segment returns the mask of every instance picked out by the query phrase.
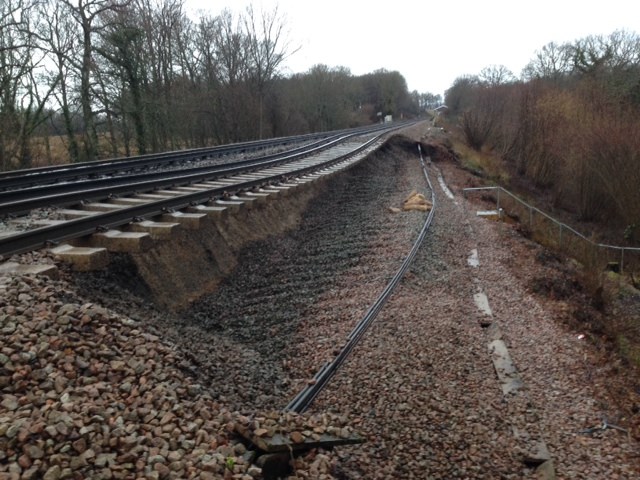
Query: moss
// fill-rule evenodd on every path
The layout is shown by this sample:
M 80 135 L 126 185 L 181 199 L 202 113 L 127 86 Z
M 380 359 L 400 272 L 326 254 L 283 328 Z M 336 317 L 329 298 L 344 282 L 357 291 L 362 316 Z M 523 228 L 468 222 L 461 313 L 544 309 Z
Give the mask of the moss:
M 620 354 L 628 361 L 632 364 L 636 366 L 640 367 L 640 345 L 635 344 L 630 341 L 624 334 L 618 334 L 616 341 Z

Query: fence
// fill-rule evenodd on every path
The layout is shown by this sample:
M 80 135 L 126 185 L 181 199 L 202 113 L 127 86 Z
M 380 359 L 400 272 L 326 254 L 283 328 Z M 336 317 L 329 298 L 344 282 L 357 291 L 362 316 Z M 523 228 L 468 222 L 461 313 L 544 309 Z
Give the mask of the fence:
M 620 273 L 624 273 L 625 269 L 629 271 L 640 271 L 640 248 L 607 245 L 595 242 L 571 227 L 555 219 L 544 212 L 522 200 L 512 193 L 501 187 L 464 188 L 463 193 L 466 199 L 468 193 L 480 191 L 490 191 L 495 193 L 496 208 L 500 211 L 508 212 L 510 216 L 518 217 L 520 223 L 528 227 L 534 240 L 546 245 L 556 250 L 567 254 L 589 267 L 602 269 L 611 264 L 617 264 Z

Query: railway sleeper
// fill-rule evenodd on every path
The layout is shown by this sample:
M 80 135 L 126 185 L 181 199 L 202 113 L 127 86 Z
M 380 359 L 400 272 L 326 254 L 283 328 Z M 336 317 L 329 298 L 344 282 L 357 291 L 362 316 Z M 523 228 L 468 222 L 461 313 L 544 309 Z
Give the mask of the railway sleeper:
M 153 240 L 163 240 L 169 238 L 175 231 L 181 227 L 181 224 L 176 222 L 161 222 L 146 220 L 132 223 L 127 227 L 130 232 L 148 232 Z
M 56 265 L 40 264 L 21 264 L 14 262 L 6 262 L 0 265 L 0 275 L 42 275 L 47 276 L 53 279 L 59 279 L 59 272 Z
M 192 206 L 187 208 L 187 213 L 205 214 L 210 217 L 218 219 L 226 218 L 228 215 L 228 208 L 221 206 L 212 206 L 199 204 L 199 205 Z
M 165 222 L 173 222 L 178 223 L 184 228 L 188 230 L 197 230 L 201 228 L 203 220 L 207 218 L 207 214 L 203 213 L 185 213 L 180 211 L 178 212 L 168 213 L 161 216 L 161 220 Z
M 86 211 L 95 212 L 105 212 L 121 210 L 127 206 L 122 204 L 108 203 L 96 202 L 86 203 L 86 204 L 82 205 L 82 209 Z
M 92 234 L 89 240 L 90 246 L 106 248 L 110 252 L 143 252 L 149 250 L 153 244 L 153 240 L 150 234 L 146 232 L 127 232 L 116 230 L 107 230 L 109 231 Z
M 51 252 L 63 261 L 71 264 L 73 270 L 80 271 L 87 271 L 98 270 L 106 267 L 109 262 L 109 255 L 107 249 L 102 247 L 78 247 L 68 244 L 64 244 L 51 249 Z

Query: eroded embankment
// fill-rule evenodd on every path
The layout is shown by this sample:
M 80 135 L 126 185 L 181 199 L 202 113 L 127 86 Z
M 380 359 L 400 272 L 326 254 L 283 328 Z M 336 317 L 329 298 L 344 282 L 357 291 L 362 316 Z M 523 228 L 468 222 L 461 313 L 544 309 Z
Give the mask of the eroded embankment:
M 174 343 L 196 366 L 188 368 L 211 388 L 212 395 L 235 408 L 282 408 L 336 347 L 323 329 L 348 333 L 387 283 L 409 251 L 423 220 L 424 212 L 390 213 L 389 206 L 400 206 L 410 190 L 424 188 L 415 143 L 392 141 L 364 161 L 312 188 L 286 198 L 275 200 L 196 232 L 189 232 L 146 255 L 123 257 L 107 271 L 79 276 L 79 283 L 85 294 L 158 328 L 162 337 Z M 314 355 L 302 354 L 295 346 L 305 344 Z M 184 309 L 171 311 L 161 307 L 167 305 Z
M 165 241 L 157 241 L 150 250 L 140 253 L 113 255 L 113 260 L 107 269 L 91 276 L 114 281 L 136 295 L 150 301 L 160 308 L 178 312 L 183 310 L 196 300 L 214 291 L 223 279 L 230 275 L 238 264 L 238 255 L 249 245 L 271 237 L 280 235 L 297 228 L 310 203 L 316 198 L 341 188 L 353 189 L 358 181 L 380 167 L 370 165 L 383 160 L 390 148 L 414 149 L 416 144 L 403 137 L 395 137 L 380 150 L 371 155 L 365 162 L 335 176 L 327 177 L 271 195 L 267 199 L 246 204 L 237 209 L 230 208 L 221 215 L 205 221 L 198 230 L 180 229 Z M 354 185 L 344 186 L 350 177 L 356 178 Z M 401 195 L 408 193 L 402 190 Z M 336 207 L 328 205 L 329 209 Z
M 283 233 L 297 226 L 303 213 L 312 199 L 327 188 L 327 179 L 321 179 L 271 196 L 266 200 L 254 201 L 251 205 L 245 204 L 236 210 L 226 211 L 218 217 L 205 222 L 196 230 L 182 229 L 165 241 L 157 242 L 153 248 L 145 252 L 121 256 L 110 266 L 106 275 L 118 277 L 120 281 L 129 285 L 132 291 L 153 301 L 157 306 L 175 311 L 183 310 L 194 300 L 213 291 L 225 277 L 231 273 L 237 265 L 239 252 L 250 243 Z

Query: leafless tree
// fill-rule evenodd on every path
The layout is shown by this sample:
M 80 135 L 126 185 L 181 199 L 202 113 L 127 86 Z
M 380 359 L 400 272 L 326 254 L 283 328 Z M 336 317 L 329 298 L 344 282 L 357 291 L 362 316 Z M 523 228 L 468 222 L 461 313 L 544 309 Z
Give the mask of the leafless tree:
M 285 30 L 286 23 L 276 7 L 272 12 L 263 12 L 258 16 L 251 5 L 247 8 L 245 20 L 247 37 L 249 41 L 249 54 L 251 61 L 252 76 L 258 93 L 259 111 L 259 126 L 258 137 L 262 139 L 263 131 L 263 106 L 266 89 L 270 81 L 275 77 L 282 62 L 291 54 Z
M 100 18 L 107 12 L 120 9 L 129 4 L 132 0 L 60 0 L 67 8 L 68 13 L 75 22 L 79 28 L 81 55 L 79 60 L 72 58 L 68 59 L 79 74 L 80 81 L 79 90 L 79 97 L 85 130 L 83 138 L 84 154 L 86 160 L 92 160 L 98 157 L 99 148 L 94 107 L 95 96 L 93 91 L 95 79 L 94 40 L 96 35 L 106 27 Z
M 19 168 L 27 168 L 31 166 L 32 156 L 31 136 L 44 119 L 44 111 L 47 100 L 58 80 L 54 78 L 47 82 L 41 83 L 38 77 L 41 70 L 45 54 L 37 45 L 34 32 L 37 28 L 36 2 L 25 0 L 8 0 L 0 5 L 0 70 L 0 163 L 6 170 L 15 160 Z
M 73 59 L 77 58 L 80 46 L 77 37 L 73 21 L 69 16 L 65 6 L 58 2 L 43 2 L 38 5 L 38 13 L 41 20 L 40 25 L 35 33 L 40 47 L 47 54 L 48 62 L 49 76 L 57 81 L 56 88 L 52 93 L 52 98 L 58 104 L 63 121 L 70 161 L 75 163 L 80 157 L 80 152 L 76 136 L 76 129 L 74 125 L 74 120 L 78 115 L 73 104 L 73 88 L 76 83 L 78 73 L 72 66 Z
M 480 82 L 492 87 L 514 82 L 516 79 L 513 73 L 508 68 L 503 65 L 492 65 L 482 69 L 479 75 Z
M 535 57 L 525 68 L 522 75 L 527 79 L 541 78 L 557 80 L 561 77 L 570 73 L 571 69 L 571 49 L 569 44 L 559 44 L 551 42 L 535 53 Z

